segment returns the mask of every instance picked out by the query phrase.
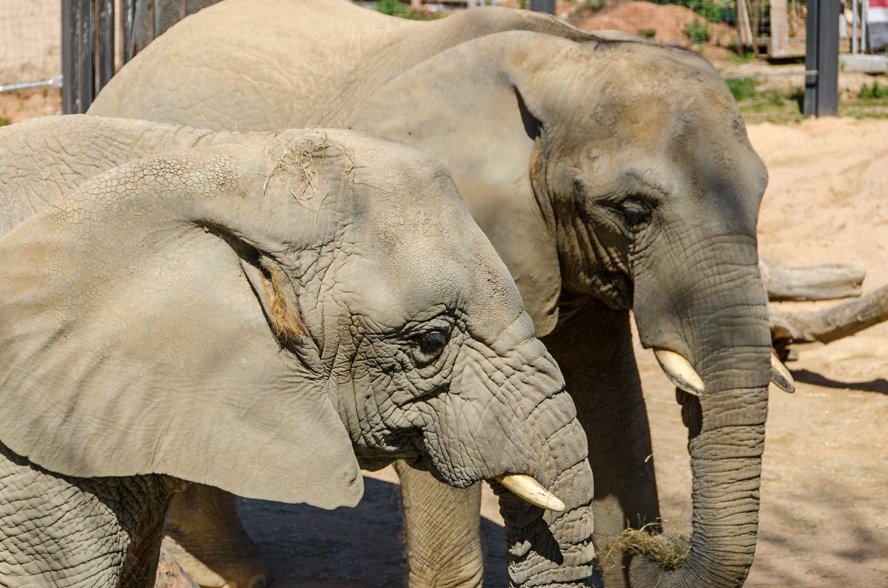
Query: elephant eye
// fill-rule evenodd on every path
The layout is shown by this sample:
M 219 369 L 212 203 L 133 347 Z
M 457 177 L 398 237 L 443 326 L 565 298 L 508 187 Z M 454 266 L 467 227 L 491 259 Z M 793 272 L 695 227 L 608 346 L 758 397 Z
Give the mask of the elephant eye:
M 412 353 L 414 360 L 418 367 L 423 367 L 428 365 L 437 359 L 443 351 L 449 339 L 449 330 L 439 329 L 434 329 L 415 336 L 411 338 L 412 349 Z
M 622 213 L 626 226 L 632 230 L 637 230 L 642 228 L 650 221 L 651 213 L 647 206 L 637 201 L 631 200 L 626 200 L 622 206 Z

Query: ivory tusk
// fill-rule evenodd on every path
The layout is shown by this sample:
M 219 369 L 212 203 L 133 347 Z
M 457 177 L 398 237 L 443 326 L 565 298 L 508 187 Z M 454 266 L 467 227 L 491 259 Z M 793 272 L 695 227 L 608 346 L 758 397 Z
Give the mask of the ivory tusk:
M 518 497 L 535 506 L 546 509 L 558 512 L 562 512 L 566 509 L 563 502 L 544 488 L 540 483 L 531 476 L 515 474 L 509 474 L 497 477 L 497 480 L 506 488 Z
M 779 388 L 785 392 L 789 393 L 793 393 L 795 389 L 794 379 L 789 371 L 773 351 L 771 357 L 770 380 Z
M 687 359 L 675 352 L 663 349 L 655 349 L 654 353 L 660 365 L 672 383 L 683 391 L 698 397 L 702 396 L 704 389 L 704 385 L 702 380 Z

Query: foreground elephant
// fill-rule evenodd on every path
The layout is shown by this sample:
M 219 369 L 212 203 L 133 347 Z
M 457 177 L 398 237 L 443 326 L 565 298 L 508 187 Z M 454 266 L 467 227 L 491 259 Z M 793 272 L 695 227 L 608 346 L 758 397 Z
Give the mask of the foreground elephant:
M 0 129 L 0 257 L 0 585 L 144 586 L 153 581 L 163 515 L 172 494 L 194 481 L 244 496 L 333 507 L 354 505 L 363 494 L 359 466 L 374 468 L 405 458 L 457 488 L 495 477 L 516 545 L 551 583 L 580 582 L 592 573 L 591 480 L 585 439 L 556 365 L 539 342 L 508 272 L 471 218 L 444 167 L 409 148 L 345 131 L 285 131 L 273 134 L 219 134 L 135 121 L 59 116 Z M 564 500 L 565 508 L 525 475 L 534 477 Z M 502 486 L 553 510 L 545 512 L 520 500 Z
M 723 80 L 707 62 L 692 53 L 633 40 L 606 39 L 579 31 L 543 15 L 500 9 L 474 9 L 428 24 L 393 19 L 333 0 L 228 0 L 180 22 L 123 69 L 102 92 L 89 112 L 195 124 L 217 128 L 265 129 L 314 124 L 348 126 L 423 147 L 446 162 L 472 212 L 513 275 L 540 335 L 559 363 L 589 439 L 595 483 L 595 541 L 600 553 L 625 527 L 659 522 L 648 422 L 631 344 L 629 311 L 632 307 L 642 344 L 655 349 L 669 375 L 683 390 L 678 396 L 688 429 L 693 481 L 693 529 L 687 561 L 675 570 L 630 553 L 605 570 L 607 585 L 668 586 L 734 586 L 742 583 L 751 565 L 756 542 L 761 461 L 771 359 L 765 296 L 757 267 L 756 219 L 767 171 L 749 144 L 738 110 Z M 405 480 L 411 578 L 417 583 L 480 581 L 477 533 L 471 526 L 442 537 L 429 522 L 432 506 L 451 522 L 469 501 L 413 492 Z M 442 565 L 440 554 L 468 541 L 475 549 Z

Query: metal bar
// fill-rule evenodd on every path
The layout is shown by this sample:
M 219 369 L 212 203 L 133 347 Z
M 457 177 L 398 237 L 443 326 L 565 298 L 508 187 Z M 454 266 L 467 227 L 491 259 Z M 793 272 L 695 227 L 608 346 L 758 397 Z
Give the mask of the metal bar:
M 859 5 L 858 0 L 852 0 L 852 54 L 858 54 L 859 50 L 858 28 L 859 10 Z
M 96 71 L 94 90 L 96 95 L 110 80 L 115 71 L 115 22 L 114 18 L 115 14 L 114 0 L 98 0 L 97 28 Z
M 18 83 L 5 85 L 0 85 L 0 92 L 6 92 L 45 87 L 62 88 L 63 75 L 57 75 L 50 79 L 43 81 Z
M 838 22 L 840 7 L 839 0 L 809 0 L 806 24 L 806 57 L 805 62 L 806 70 L 805 91 L 803 109 L 804 115 L 833 116 L 838 113 Z
M 63 113 L 74 113 L 76 106 L 76 96 L 74 91 L 75 81 L 74 67 L 75 57 L 73 53 L 75 21 L 75 9 L 74 0 L 62 0 L 61 19 L 61 49 L 63 78 L 67 83 L 62 93 Z
M 838 115 L 839 31 L 839 19 L 841 11 L 841 0 L 821 0 L 819 4 L 821 13 L 819 19 L 820 33 L 819 37 L 820 41 L 818 70 L 818 82 L 817 117 Z
M 77 101 L 77 113 L 85 113 L 94 98 L 94 51 L 95 23 L 92 13 L 91 0 L 77 0 L 78 8 L 78 22 L 76 44 L 78 74 L 76 80 L 78 96 Z
M 541 12 L 555 15 L 555 0 L 530 0 L 530 7 L 532 11 Z
M 126 63 L 134 57 L 135 51 L 134 41 L 133 37 L 134 33 L 133 29 L 135 17 L 135 0 L 122 0 L 123 4 L 122 8 L 123 14 L 123 45 L 124 49 L 123 54 L 123 62 Z
M 64 81 L 63 96 L 63 113 L 84 113 L 93 99 L 92 84 L 92 32 L 90 10 L 90 0 L 62 0 L 62 72 Z
M 149 0 L 153 6 L 153 19 L 154 23 L 153 28 L 153 32 L 150 38 L 150 42 L 157 38 L 162 32 L 164 5 L 158 0 Z
M 868 18 L 868 0 L 862 0 L 862 7 L 861 30 L 861 48 L 862 52 L 866 53 L 869 45 L 867 36 Z
M 147 35 L 146 44 L 150 43 L 154 39 L 156 30 L 155 11 L 154 0 L 144 0 L 146 5 L 145 20 L 146 18 Z

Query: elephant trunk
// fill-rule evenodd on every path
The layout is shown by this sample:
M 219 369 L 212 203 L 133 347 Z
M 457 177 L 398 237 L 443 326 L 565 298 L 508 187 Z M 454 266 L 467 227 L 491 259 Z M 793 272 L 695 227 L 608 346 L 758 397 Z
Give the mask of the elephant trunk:
M 588 461 L 588 446 L 572 400 L 565 390 L 559 369 L 540 341 L 526 334 L 533 331 L 530 318 L 525 315 L 508 329 L 487 340 L 496 341 L 488 347 L 475 343 L 466 346 L 456 362 L 451 394 L 427 399 L 429 403 L 448 401 L 447 406 L 433 407 L 427 414 L 444 415 L 424 434 L 424 443 L 440 477 L 452 485 L 464 485 L 480 478 L 488 480 L 500 497 L 509 551 L 511 584 L 517 586 L 585 584 L 592 574 L 595 560 L 591 503 L 593 497 L 592 474 Z M 563 504 L 563 510 L 533 506 L 498 481 L 508 474 L 520 474 L 532 477 Z M 488 401 L 491 391 L 504 410 L 490 410 Z
M 632 586 L 730 587 L 742 585 L 752 563 L 757 535 L 761 458 L 763 452 L 770 366 L 770 343 L 765 294 L 758 272 L 755 244 L 729 238 L 707 244 L 707 251 L 718 264 L 717 278 L 679 289 L 686 308 L 674 332 L 681 339 L 677 342 L 661 324 L 656 339 L 641 337 L 647 345 L 672 349 L 688 359 L 703 380 L 703 391 L 699 397 L 677 390 L 684 421 L 689 430 L 689 448 L 693 481 L 693 531 L 686 561 L 673 569 L 643 556 L 633 558 L 628 572 Z M 651 316 L 636 310 L 640 333 L 645 319 L 654 320 Z
M 500 499 L 500 510 L 506 525 L 505 535 L 508 550 L 510 586 L 535 586 L 596 585 L 600 582 L 592 539 L 593 525 L 591 503 L 593 496 L 592 472 L 585 455 L 575 453 L 571 456 L 562 453 L 566 443 L 573 444 L 572 438 L 585 435 L 575 418 L 569 425 L 553 432 L 545 448 L 548 454 L 559 457 L 548 464 L 537 475 L 551 492 L 565 503 L 564 512 L 543 511 L 524 502 L 494 483 L 494 488 Z M 575 461 L 572 466 L 562 460 Z

